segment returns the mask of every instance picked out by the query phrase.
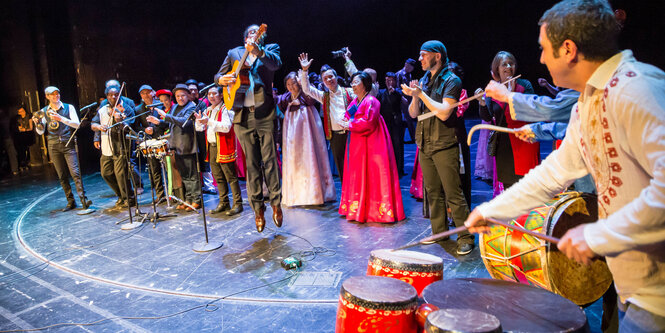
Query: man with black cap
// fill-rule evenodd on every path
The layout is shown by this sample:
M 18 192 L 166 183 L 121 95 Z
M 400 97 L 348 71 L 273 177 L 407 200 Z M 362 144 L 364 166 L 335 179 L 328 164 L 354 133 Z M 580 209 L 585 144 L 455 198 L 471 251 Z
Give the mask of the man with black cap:
M 397 88 L 396 81 L 396 74 L 392 72 L 387 72 L 385 78 L 386 88 L 379 90 L 377 97 L 381 105 L 380 111 L 381 115 L 384 119 L 392 143 L 397 165 L 399 176 L 404 175 L 404 145 L 402 133 L 403 126 L 401 108 L 404 98 L 402 94 L 401 89 Z
M 417 123 L 415 139 L 420 150 L 419 160 L 429 201 L 430 217 L 433 234 L 447 231 L 447 208 L 451 209 L 453 221 L 457 227 L 462 226 L 470 212 L 464 196 L 459 175 L 460 167 L 458 142 L 455 134 L 456 120 L 456 108 L 448 107 L 458 101 L 462 87 L 461 79 L 451 72 L 448 67 L 447 51 L 443 43 L 437 40 L 426 41 L 421 47 L 419 60 L 425 73 L 420 82 L 413 80 L 407 85 L 403 83 L 402 88 L 405 94 L 413 98 L 409 106 L 409 115 L 414 118 L 423 113 L 437 112 L 436 117 L 432 117 Z M 474 246 L 474 237 L 467 232 L 458 235 L 456 252 L 460 255 L 465 255 L 471 252 Z
M 136 119 L 136 128 L 145 132 L 148 137 L 155 139 L 163 136 L 168 129 L 168 124 L 164 123 L 153 124 L 147 121 L 147 117 L 150 116 L 157 117 L 158 113 L 154 109 L 154 107 L 147 107 L 160 102 L 156 97 L 156 92 L 150 85 L 144 84 L 139 88 L 139 92 L 142 102 L 136 109 L 136 115 L 146 113 Z M 151 176 L 158 202 L 166 201 L 162 177 L 161 176 L 161 165 L 159 160 L 155 156 L 146 157 L 150 168 Z
M 246 156 L 247 170 L 247 189 L 250 202 L 255 213 L 255 222 L 257 231 L 262 232 L 265 226 L 265 220 L 264 216 L 265 208 L 262 188 L 264 175 L 269 192 L 269 199 L 273 212 L 273 221 L 277 227 L 281 227 L 282 223 L 281 196 L 281 189 L 275 144 L 273 135 L 274 129 L 275 106 L 272 91 L 272 85 L 275 71 L 281 67 L 280 49 L 278 44 L 257 45 L 255 38 L 259 30 L 259 26 L 251 25 L 244 32 L 244 46 L 240 46 L 230 50 L 213 80 L 224 88 L 235 83 L 236 77 L 230 71 L 235 61 L 240 61 L 245 51 L 249 52 L 245 65 L 249 66 L 249 77 L 250 85 L 243 101 L 243 106 L 234 110 L 234 130 Z
M 86 209 L 93 203 L 86 198 L 81 176 L 76 148 L 76 140 L 75 138 L 67 145 L 74 131 L 80 124 L 77 112 L 73 105 L 64 103 L 60 101 L 60 92 L 58 87 L 50 86 L 45 89 L 45 94 L 50 104 L 42 109 L 46 117 L 39 119 L 33 117 L 33 121 L 38 125 L 41 121 L 42 126 L 37 126 L 36 129 L 37 134 L 41 135 L 47 132 L 48 147 L 49 154 L 57 173 L 62 188 L 65 193 L 68 202 L 66 206 L 62 211 L 68 211 L 76 207 L 76 205 L 69 181 L 69 174 L 74 180 L 83 208 Z M 50 118 L 50 122 L 45 121 L 47 117 Z
M 416 60 L 409 58 L 405 62 L 405 63 L 403 68 L 396 72 L 397 86 L 404 84 L 408 85 L 412 78 L 412 73 L 415 68 L 416 64 Z M 417 121 L 409 116 L 408 107 L 406 103 L 402 109 L 407 129 L 408 128 L 411 139 L 411 144 L 415 137 L 415 129 Z M 406 96 L 408 104 L 412 100 L 410 96 Z M 403 131 L 402 136 L 403 138 L 405 129 L 403 126 L 402 131 Z
M 190 119 L 196 106 L 190 99 L 190 93 L 188 87 L 183 84 L 177 84 L 173 91 L 177 104 L 171 112 L 167 113 L 161 109 L 155 108 L 161 119 L 160 122 L 165 122 L 169 125 L 171 132 L 169 139 L 170 147 L 175 148 L 176 152 L 176 164 L 181 176 L 185 192 L 185 201 L 195 209 L 199 208 L 201 204 L 201 194 L 200 179 L 197 171 L 196 162 L 197 147 L 194 143 L 194 120 Z M 193 210 L 181 203 L 177 208 L 182 209 Z M 148 117 L 149 122 L 156 121 L 155 117 Z

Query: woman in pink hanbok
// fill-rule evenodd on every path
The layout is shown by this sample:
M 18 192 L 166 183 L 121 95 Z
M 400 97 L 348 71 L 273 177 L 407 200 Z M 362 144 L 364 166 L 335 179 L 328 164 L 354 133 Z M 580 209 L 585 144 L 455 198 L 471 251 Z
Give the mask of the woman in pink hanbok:
M 319 205 L 329 201 L 334 201 L 336 194 L 329 163 L 327 150 L 320 117 L 314 105 L 316 101 L 302 92 L 295 72 L 291 72 L 285 77 L 285 82 L 288 92 L 278 97 L 277 104 L 284 114 L 282 133 L 282 203 L 287 206 L 312 205 Z
M 347 143 L 344 167 L 344 174 L 340 204 L 339 213 L 346 216 L 347 220 L 362 222 L 396 222 L 405 218 L 399 182 L 399 178 L 392 144 L 384 121 L 380 115 L 380 103 L 375 97 L 368 94 L 372 87 L 372 80 L 368 73 L 362 72 L 356 72 L 352 77 L 351 85 L 357 97 L 351 103 L 347 109 L 346 115 L 349 138 Z

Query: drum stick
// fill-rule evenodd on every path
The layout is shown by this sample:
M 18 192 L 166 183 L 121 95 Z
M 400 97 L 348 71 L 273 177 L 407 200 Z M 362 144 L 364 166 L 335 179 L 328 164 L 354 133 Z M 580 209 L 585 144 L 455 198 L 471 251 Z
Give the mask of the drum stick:
M 503 226 L 532 236 L 557 245 L 560 240 L 561 239 L 554 237 L 534 231 L 525 229 L 519 226 L 513 225 L 500 221 L 490 218 L 486 218 L 485 220 L 491 223 Z
M 471 146 L 471 141 L 473 133 L 478 130 L 481 129 L 493 130 L 495 131 L 507 133 L 516 133 L 517 129 L 508 128 L 489 124 L 480 124 L 473 126 L 470 130 L 467 139 L 467 144 Z
M 433 235 L 422 239 L 416 242 L 408 244 L 398 248 L 391 250 L 394 251 L 401 250 L 412 247 L 420 245 L 427 245 L 431 244 L 440 239 L 469 230 L 466 226 L 462 226 L 457 228 Z M 490 218 L 484 219 L 488 222 L 495 224 L 527 234 L 540 239 L 554 244 L 558 244 L 559 239 L 554 237 L 543 234 L 530 230 L 525 229 L 519 226 L 513 225 L 500 221 Z
M 444 110 L 449 110 L 457 107 L 460 105 L 465 104 L 473 100 L 477 99 L 481 97 L 485 94 L 484 90 L 483 92 L 476 94 L 475 95 L 458 102 L 451 105 L 446 109 Z M 418 121 L 421 121 L 437 115 L 440 112 L 430 112 L 428 113 L 422 114 L 417 117 Z M 521 74 L 520 74 L 504 82 L 503 83 L 503 84 L 507 84 L 515 80 L 520 77 L 521 77 Z

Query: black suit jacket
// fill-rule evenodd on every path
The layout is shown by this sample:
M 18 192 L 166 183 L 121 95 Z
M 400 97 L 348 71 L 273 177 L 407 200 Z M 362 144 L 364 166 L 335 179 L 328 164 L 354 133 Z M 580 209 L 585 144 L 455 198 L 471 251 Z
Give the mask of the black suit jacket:
M 192 101 L 183 106 L 176 104 L 174 110 L 165 116 L 163 121 L 170 124 L 171 134 L 169 141 L 170 146 L 175 149 L 177 154 L 183 155 L 190 154 L 194 154 L 197 152 L 197 148 L 194 144 L 194 119 L 190 119 L 196 106 Z
M 269 44 L 264 47 L 264 55 L 258 58 L 250 69 L 250 74 L 254 82 L 255 108 L 255 118 L 258 119 L 274 116 L 274 101 L 272 93 L 272 87 L 274 76 L 274 72 L 278 70 L 282 64 L 279 45 L 275 44 Z M 218 72 L 214 77 L 215 82 L 219 82 L 219 78 L 231 71 L 234 61 L 240 61 L 245 50 L 244 45 L 230 50 Z M 233 121 L 235 123 L 240 123 L 245 122 L 247 118 L 247 114 L 241 110 L 235 110 L 235 115 Z

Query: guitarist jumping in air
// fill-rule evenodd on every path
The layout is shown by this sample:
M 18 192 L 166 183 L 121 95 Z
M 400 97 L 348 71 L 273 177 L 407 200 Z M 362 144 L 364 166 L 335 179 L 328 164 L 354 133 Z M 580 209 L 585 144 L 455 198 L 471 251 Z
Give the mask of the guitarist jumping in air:
M 275 115 L 272 88 L 274 74 L 281 66 L 279 44 L 268 44 L 264 46 L 262 42 L 267 26 L 263 23 L 260 27 L 252 24 L 244 32 L 244 45 L 229 50 L 224 62 L 213 80 L 222 87 L 226 107 L 234 111 L 234 130 L 245 153 L 247 166 L 247 190 L 250 203 L 255 214 L 256 229 L 261 233 L 265 227 L 263 185 L 264 173 L 269 193 L 269 201 L 273 212 L 272 217 L 277 228 L 282 226 L 281 189 L 275 144 L 273 139 L 274 125 L 273 120 Z

